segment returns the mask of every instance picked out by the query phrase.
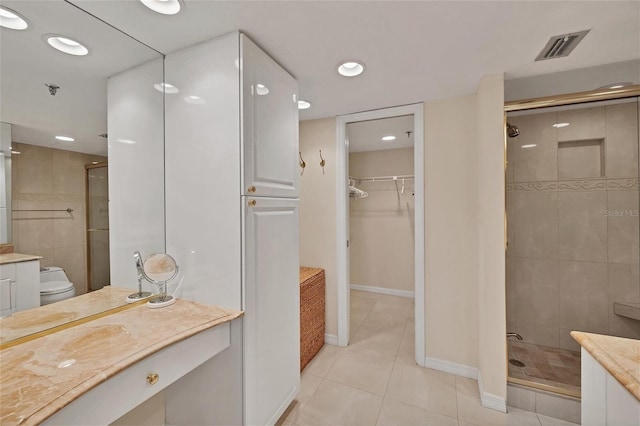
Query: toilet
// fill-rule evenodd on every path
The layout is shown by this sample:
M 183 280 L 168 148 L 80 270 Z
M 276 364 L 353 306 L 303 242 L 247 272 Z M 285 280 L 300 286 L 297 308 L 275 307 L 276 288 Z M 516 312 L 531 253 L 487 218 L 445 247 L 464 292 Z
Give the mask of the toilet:
M 63 300 L 71 298 L 75 296 L 75 287 L 68 279 L 64 271 L 61 267 L 49 267 L 40 269 L 40 305 L 42 306 Z

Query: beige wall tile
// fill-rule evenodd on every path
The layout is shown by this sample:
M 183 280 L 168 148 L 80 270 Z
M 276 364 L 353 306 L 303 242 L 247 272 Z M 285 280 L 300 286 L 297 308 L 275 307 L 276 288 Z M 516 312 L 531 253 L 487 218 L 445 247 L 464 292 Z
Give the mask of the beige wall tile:
M 85 162 L 84 155 L 74 152 L 52 149 L 53 193 L 58 194 L 62 194 L 85 195 Z
M 617 301 L 632 302 L 640 302 L 640 273 L 638 265 L 609 264 L 609 331 L 612 335 L 629 338 L 640 339 L 640 322 L 632 319 L 616 315 L 613 311 L 613 303 Z
M 36 249 L 50 249 L 54 247 L 53 221 L 54 213 L 49 211 L 33 211 L 36 210 L 49 210 L 53 208 L 53 203 L 50 201 L 17 200 L 13 210 L 23 210 L 14 212 L 13 219 L 16 226 L 16 234 L 17 238 L 15 251 L 30 254 Z
M 513 117 L 508 120 L 520 129 L 520 135 L 515 138 L 508 138 L 507 142 L 511 154 L 510 161 L 513 168 L 513 178 L 514 182 L 557 180 L 557 153 L 556 130 L 552 125 L 556 122 L 555 113 L 545 113 L 526 116 Z M 532 148 L 521 148 L 524 146 L 533 144 L 537 145 Z
M 65 247 L 86 245 L 85 208 L 85 203 L 81 201 L 55 201 L 53 204 L 53 209 L 62 210 L 70 208 L 74 210 L 71 214 L 65 213 L 56 213 L 53 221 L 54 244 L 56 248 Z
M 559 347 L 559 336 L 557 323 L 549 325 L 543 325 L 532 323 L 520 323 L 518 322 L 516 326 L 516 332 L 520 334 L 526 342 L 553 347 Z
M 549 394 L 541 392 L 536 392 L 536 412 L 545 415 L 580 424 L 581 418 L 581 408 L 580 401 L 573 398 L 563 398 L 553 394 Z
M 618 263 L 636 263 L 640 261 L 640 216 L 638 216 L 639 202 L 639 195 L 637 190 L 635 191 L 608 191 L 607 215 L 608 231 L 608 256 L 609 262 Z
M 607 191 L 578 191 L 574 192 L 559 192 L 559 259 L 603 262 L 607 262 L 607 222 L 605 214 L 607 199 Z
M 511 255 L 515 257 L 547 258 L 553 259 L 558 257 L 558 192 L 530 191 L 519 191 L 513 193 L 513 213 L 509 223 L 513 230 L 513 243 L 510 248 Z
M 85 249 L 84 245 L 55 248 L 54 253 L 54 257 L 55 265 L 63 268 L 71 283 L 73 283 L 76 290 L 76 294 L 82 294 L 86 293 L 86 272 Z
M 14 195 L 27 193 L 40 194 L 48 194 L 53 192 L 53 166 L 52 162 L 53 150 L 49 148 L 45 148 L 26 144 L 19 144 L 20 154 L 12 157 L 12 161 L 17 173 L 14 179 L 12 175 L 12 188 Z
M 572 331 L 584 331 L 579 327 L 570 329 L 559 327 L 559 348 L 575 351 L 580 351 L 581 347 L 571 336 L 570 333 Z M 608 331 L 605 331 L 604 334 L 608 334 Z
M 559 314 L 559 327 L 567 329 L 598 333 L 608 333 L 608 286 L 607 263 L 578 262 L 574 261 L 559 261 L 559 297 L 560 301 Z
M 638 110 L 636 101 L 627 103 L 605 106 L 606 122 L 606 138 L 605 142 L 606 160 L 606 173 L 607 177 L 638 177 Z
M 592 139 L 606 138 L 605 113 L 605 107 L 596 107 L 594 108 L 576 109 L 557 112 L 557 123 L 561 123 L 566 122 L 570 124 L 569 126 L 557 129 L 557 139 L 559 142 L 564 141 L 574 141 Z
M 558 179 L 574 179 L 595 178 L 604 177 L 604 167 L 605 163 L 604 156 L 604 140 L 599 139 L 580 142 L 568 142 L 559 144 L 558 153 Z

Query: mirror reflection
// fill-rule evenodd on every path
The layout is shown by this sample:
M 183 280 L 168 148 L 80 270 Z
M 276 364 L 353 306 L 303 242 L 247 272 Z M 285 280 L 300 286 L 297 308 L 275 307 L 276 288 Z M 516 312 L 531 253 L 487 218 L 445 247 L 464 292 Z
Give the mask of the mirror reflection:
M 2 124 L 0 175 L 0 241 L 2 252 L 13 251 L 12 255 L 0 255 L 2 316 L 37 306 L 53 303 L 100 289 L 111 284 L 109 251 L 109 218 L 113 215 L 134 214 L 109 210 L 109 174 L 107 122 L 107 86 L 109 77 L 128 69 L 152 62 L 149 72 L 162 77 L 162 55 L 92 16 L 70 3 L 57 1 L 2 1 L 3 16 L 12 13 L 24 19 L 26 29 L 11 29 L 2 24 L 0 43 L 1 58 L 0 117 Z M 15 306 L 15 291 L 25 292 L 28 287 L 30 293 L 28 306 Z M 40 269 L 16 277 L 17 272 L 38 261 Z M 110 309 L 111 304 L 101 304 L 96 310 Z M 160 140 L 157 149 L 164 150 Z M 96 314 L 92 309 L 84 315 Z M 126 294 L 119 303 L 125 304 Z M 15 253 L 28 255 L 22 258 Z

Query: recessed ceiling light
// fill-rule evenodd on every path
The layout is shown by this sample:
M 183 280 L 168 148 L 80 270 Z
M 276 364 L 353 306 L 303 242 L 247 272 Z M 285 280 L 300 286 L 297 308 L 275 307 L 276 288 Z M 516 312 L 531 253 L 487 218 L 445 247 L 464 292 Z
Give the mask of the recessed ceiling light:
M 553 124 L 553 127 L 558 128 L 562 128 L 566 127 L 570 125 L 570 123 L 564 122 L 562 123 L 557 123 Z
M 364 64 L 360 62 L 356 61 L 346 61 L 338 66 L 338 72 L 342 75 L 348 77 L 354 77 L 360 75 L 364 70 Z
M 118 139 L 118 142 L 126 144 L 136 144 L 136 142 L 132 140 L 126 139 Z
M 154 88 L 159 91 L 168 94 L 175 94 L 179 92 L 179 89 L 173 85 L 168 83 L 160 83 L 154 84 Z
M 90 164 L 96 165 L 94 164 L 99 164 L 99 162 L 97 161 L 92 161 L 93 162 Z
M 28 23 L 24 18 L 14 11 L 5 7 L 0 6 L 0 27 L 16 30 L 23 30 L 28 27 Z
M 619 82 L 599 87 L 598 89 L 619 89 L 628 86 L 632 85 L 634 83 L 628 82 Z
M 389 136 L 385 136 L 381 138 L 383 142 L 384 141 L 392 141 L 396 139 L 396 137 L 392 135 L 387 135 Z
M 537 146 L 537 144 L 524 144 L 526 145 L 522 145 L 521 148 L 528 149 L 528 148 L 532 148 Z
M 259 95 L 263 96 L 269 94 L 269 89 L 263 84 L 258 83 L 256 86 L 256 93 Z
M 19 151 L 11 150 L 11 153 L 17 155 L 21 154 L 21 152 Z
M 83 56 L 88 54 L 89 52 L 88 48 L 79 42 L 75 40 L 63 36 L 57 35 L 45 35 L 46 40 L 49 45 L 54 48 L 64 53 L 76 56 Z
M 55 136 L 55 139 L 62 141 L 68 142 L 72 142 L 76 140 L 75 139 L 71 137 L 65 136 Z
M 206 101 L 202 98 L 198 96 L 193 95 L 189 95 L 189 96 L 184 97 L 185 102 L 192 104 L 200 105 L 206 103 Z
M 140 0 L 144 5 L 155 12 L 167 15 L 173 15 L 178 13 L 181 9 L 181 5 L 179 0 Z
M 302 110 L 307 109 L 311 107 L 311 103 L 307 101 L 303 100 L 298 100 L 298 109 Z

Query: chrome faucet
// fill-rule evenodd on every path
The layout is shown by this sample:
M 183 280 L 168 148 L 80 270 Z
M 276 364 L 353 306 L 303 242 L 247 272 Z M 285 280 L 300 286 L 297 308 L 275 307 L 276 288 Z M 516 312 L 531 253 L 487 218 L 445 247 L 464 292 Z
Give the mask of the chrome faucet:
M 513 337 L 520 341 L 524 340 L 523 339 L 522 336 L 517 333 L 513 332 L 507 332 L 507 339 L 511 337 Z

